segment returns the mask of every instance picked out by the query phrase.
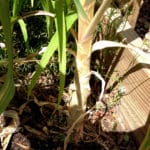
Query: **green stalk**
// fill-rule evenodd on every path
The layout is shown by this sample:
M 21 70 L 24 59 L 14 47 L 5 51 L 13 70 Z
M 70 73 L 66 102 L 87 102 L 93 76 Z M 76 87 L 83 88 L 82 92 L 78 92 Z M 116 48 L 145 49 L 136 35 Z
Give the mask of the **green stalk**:
M 65 20 L 64 5 L 64 1 L 62 0 L 56 0 L 55 4 L 56 16 L 55 22 L 56 24 L 56 28 L 58 36 L 57 35 L 58 39 L 58 46 L 59 62 L 59 70 L 60 74 L 59 89 L 58 104 L 61 102 L 62 97 L 65 83 L 66 69 L 66 25 Z
M 14 95 L 15 90 L 14 86 L 13 75 L 13 56 L 12 39 L 11 26 L 9 12 L 9 1 L 7 0 L 0 0 L 0 20 L 2 24 L 5 38 L 7 53 L 8 51 L 8 69 L 6 79 L 4 83 L 4 84 L 0 90 L 0 113 L 2 113 L 6 108 L 13 97 Z

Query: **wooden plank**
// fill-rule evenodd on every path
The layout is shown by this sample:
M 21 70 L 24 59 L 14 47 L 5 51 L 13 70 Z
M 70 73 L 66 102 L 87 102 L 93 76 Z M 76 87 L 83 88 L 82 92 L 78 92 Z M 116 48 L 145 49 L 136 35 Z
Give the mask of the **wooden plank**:
M 138 48 L 138 50 L 137 51 L 133 51 L 129 49 L 124 49 L 122 54 L 117 64 L 114 69 L 119 73 L 121 82 L 121 85 L 126 89 L 126 93 L 125 94 L 121 100 L 121 105 L 117 106 L 117 115 L 119 119 L 119 125 L 117 129 L 117 131 L 128 132 L 133 132 L 138 143 L 140 144 L 144 137 L 149 124 L 150 124 L 150 54 L 143 51 L 143 43 L 142 39 L 138 36 L 129 23 L 130 22 L 125 22 L 127 23 L 122 23 L 118 29 L 118 35 L 123 39 L 130 45 L 132 45 Z M 114 72 L 111 77 L 113 79 L 116 73 Z M 111 80 L 110 80 L 108 86 L 109 84 L 109 86 L 113 84 Z

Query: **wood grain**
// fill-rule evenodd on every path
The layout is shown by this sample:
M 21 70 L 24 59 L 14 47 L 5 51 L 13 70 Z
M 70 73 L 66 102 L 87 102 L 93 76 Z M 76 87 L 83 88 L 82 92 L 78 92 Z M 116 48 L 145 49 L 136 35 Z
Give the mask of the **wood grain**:
M 121 105 L 118 106 L 117 115 L 120 119 L 119 129 L 118 127 L 117 129 L 118 131 L 129 132 L 133 132 L 138 143 L 140 144 L 144 137 L 149 124 L 150 124 L 150 71 L 150 54 L 148 53 L 143 52 L 142 48 L 143 44 L 143 42 L 141 38 L 139 38 L 132 28 L 128 22 L 127 22 L 124 28 L 120 30 L 120 28 L 118 29 L 118 33 L 122 39 L 126 39 L 126 42 L 140 48 L 139 52 L 136 52 L 129 49 L 124 49 L 122 54 L 117 64 L 114 69 L 118 72 L 120 76 L 121 84 L 126 89 L 126 93 L 121 100 Z M 111 80 L 110 81 L 109 85 L 113 84 Z M 113 77 L 116 74 L 112 74 Z

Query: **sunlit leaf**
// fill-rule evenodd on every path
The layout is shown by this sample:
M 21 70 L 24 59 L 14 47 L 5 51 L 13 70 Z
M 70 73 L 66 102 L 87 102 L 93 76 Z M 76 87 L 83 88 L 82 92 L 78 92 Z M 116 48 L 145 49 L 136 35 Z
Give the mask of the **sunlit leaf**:
M 92 52 L 99 50 L 103 50 L 105 48 L 118 47 L 127 48 L 133 50 L 135 52 L 137 52 L 142 55 L 146 56 L 148 54 L 144 54 L 146 53 L 142 51 L 137 47 L 130 44 L 127 44 L 127 45 L 120 42 L 117 42 L 105 40 L 102 40 L 94 43 L 92 48 Z
M 125 47 L 127 46 L 123 44 L 118 42 L 109 41 L 105 40 L 100 40 L 102 41 L 95 42 L 93 45 L 92 51 L 101 50 L 105 48 L 116 47 Z
M 27 50 L 29 49 L 28 36 L 26 25 L 23 19 L 19 19 L 18 22 L 20 26 L 22 33 L 25 43 Z
M 35 6 L 34 5 L 34 0 L 31 0 L 31 7 Z

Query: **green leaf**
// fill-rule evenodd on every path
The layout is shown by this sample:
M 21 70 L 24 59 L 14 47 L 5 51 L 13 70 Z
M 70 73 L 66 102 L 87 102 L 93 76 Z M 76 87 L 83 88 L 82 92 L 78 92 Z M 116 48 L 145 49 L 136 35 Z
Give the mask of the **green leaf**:
M 35 6 L 34 5 L 34 0 L 31 0 L 31 7 Z
M 59 90 L 58 105 L 60 102 L 62 97 L 65 84 L 66 68 L 66 28 L 65 17 L 64 8 L 65 10 L 64 5 L 64 0 L 56 0 L 56 6 L 55 4 L 56 13 L 56 17 L 55 21 L 57 33 L 58 35 L 57 34 L 58 40 L 58 46 L 59 62 L 59 67 L 60 77 L 59 86 Z
M 89 21 L 89 19 L 84 10 L 79 0 L 74 0 L 74 2 L 76 6 L 77 11 L 80 18 L 81 17 L 82 19 L 82 17 L 88 21 Z
M 15 17 L 20 14 L 19 13 L 19 12 L 24 1 L 25 0 L 13 0 L 13 5 L 12 12 L 12 16 Z
M 11 16 L 12 30 L 15 22 L 16 21 L 17 21 L 21 7 L 24 1 L 24 0 L 19 1 L 21 0 L 14 0 L 13 2 L 12 17 Z M 21 29 L 24 40 L 25 41 L 26 49 L 29 50 L 28 36 L 27 31 L 26 25 L 24 21 L 22 20 L 24 19 L 19 19 L 18 22 Z
M 149 127 L 148 127 L 146 135 L 139 149 L 140 150 L 150 150 L 150 124 Z
M 26 25 L 23 19 L 19 19 L 18 22 L 20 26 L 22 33 L 25 43 L 27 50 L 29 50 L 29 48 L 28 35 Z
M 75 12 L 71 12 L 73 13 L 68 14 L 65 19 L 66 21 L 66 25 L 67 31 L 70 29 L 77 19 L 78 17 L 76 13 Z
M 130 138 L 129 135 L 125 134 L 124 136 L 124 140 L 127 142 L 129 142 Z
M 12 39 L 11 28 L 9 12 L 9 1 L 7 0 L 0 0 L 0 20 L 3 27 L 4 36 L 5 36 L 6 47 L 8 54 L 8 69 L 6 79 L 4 83 L 4 84 L 0 90 L 0 113 L 1 113 L 5 110 L 9 103 L 12 98 L 13 98 L 15 90 L 14 86 L 13 75 L 13 56 Z
M 51 38 L 53 31 L 53 27 L 54 19 L 48 16 L 46 16 L 46 23 L 48 35 L 49 38 Z M 42 0 L 41 3 L 44 10 L 45 11 L 49 12 L 53 12 L 53 9 L 52 2 L 48 0 Z
M 46 50 L 43 55 L 41 59 L 37 69 L 33 76 L 30 84 L 28 90 L 28 99 L 30 95 L 32 90 L 33 89 L 35 85 L 37 80 L 41 73 L 43 71 L 47 64 L 50 58 L 51 58 L 55 51 L 58 47 L 58 43 L 57 30 L 51 39 Z M 71 13 L 73 14 L 69 14 L 66 18 L 66 23 L 67 31 L 68 31 L 77 19 L 77 14 L 75 13 Z
M 13 3 L 13 8 L 12 12 L 13 16 L 17 16 L 15 15 L 18 14 L 19 8 L 19 0 L 14 0 Z
M 72 0 L 66 0 L 67 6 L 70 6 L 72 2 Z

